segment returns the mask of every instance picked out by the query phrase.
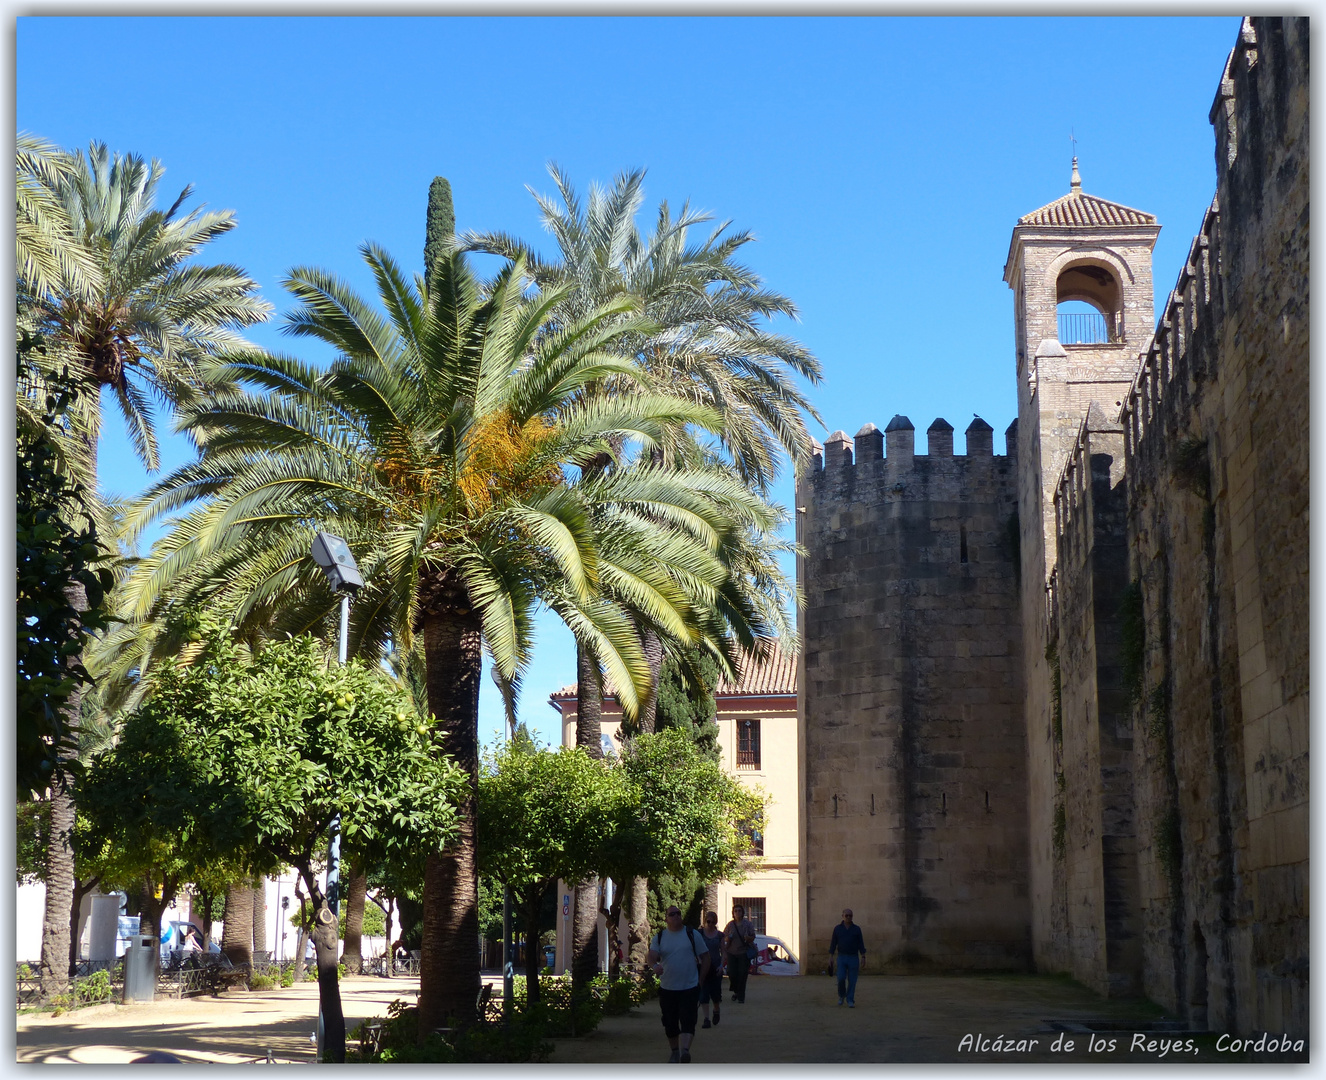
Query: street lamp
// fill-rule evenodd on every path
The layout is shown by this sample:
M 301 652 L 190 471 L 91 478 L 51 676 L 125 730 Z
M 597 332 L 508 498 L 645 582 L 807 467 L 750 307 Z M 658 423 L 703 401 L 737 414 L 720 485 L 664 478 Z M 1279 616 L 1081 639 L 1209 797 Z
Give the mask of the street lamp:
M 347 662 L 349 609 L 351 598 L 364 584 L 353 555 L 343 538 L 323 532 L 315 534 L 311 550 L 312 557 L 328 578 L 333 590 L 341 594 L 341 612 L 338 645 L 338 658 L 341 665 Z M 340 817 L 338 812 L 331 821 L 326 886 L 327 904 L 334 924 L 339 918 Z M 323 1016 L 320 1003 L 317 1030 L 317 1056 L 319 1063 L 323 1060 L 324 1027 Z
M 504 884 L 503 899 L 503 1025 L 509 1027 L 513 1001 L 514 981 L 511 911 L 511 895 L 509 886 Z M 502 685 L 498 668 L 494 665 L 490 670 L 490 674 L 500 693 Z M 508 729 L 508 746 L 514 737 L 514 717 Z M 527 943 L 527 949 L 531 946 Z

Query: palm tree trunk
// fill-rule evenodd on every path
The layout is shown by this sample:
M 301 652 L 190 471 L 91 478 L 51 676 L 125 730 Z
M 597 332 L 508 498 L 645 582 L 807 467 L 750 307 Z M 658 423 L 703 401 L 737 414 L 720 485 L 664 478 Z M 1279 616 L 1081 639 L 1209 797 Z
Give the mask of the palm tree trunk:
M 573 925 L 571 974 L 573 1000 L 579 1000 L 588 990 L 588 985 L 597 974 L 599 965 L 597 928 L 598 914 L 598 881 L 590 878 L 575 887 L 575 909 Z M 576 744 L 592 758 L 602 759 L 601 731 L 602 683 L 597 662 L 590 652 L 580 645 L 577 649 L 577 709 Z
M 620 920 L 624 900 L 628 893 L 614 883 L 613 902 L 602 909 L 606 924 L 608 939 L 608 976 L 610 980 L 618 979 L 621 973 Z
M 656 729 L 657 704 L 660 676 L 664 656 L 662 640 L 650 627 L 640 627 L 643 651 L 651 673 L 651 689 L 648 699 L 642 704 L 638 723 L 640 734 L 653 734 Z M 628 918 L 636 939 L 630 945 L 630 963 L 639 970 L 643 969 L 647 953 L 650 928 L 648 924 L 647 905 L 648 880 L 644 877 L 634 877 L 630 883 L 630 903 L 628 909 Z
M 576 746 L 582 748 L 594 759 L 601 759 L 603 755 L 601 740 L 601 721 L 602 697 L 601 678 L 597 662 L 591 653 L 582 646 L 577 646 L 577 707 Z
M 350 867 L 347 896 L 345 942 L 343 958 L 347 974 L 360 974 L 362 970 L 362 931 L 366 899 L 367 876 L 356 863 Z
M 429 854 L 425 867 L 422 956 L 420 965 L 419 1038 L 421 1042 L 451 1016 L 463 1021 L 472 1020 L 481 983 L 480 966 L 477 863 L 475 850 L 478 765 L 477 714 L 482 663 L 480 622 L 460 582 L 443 580 L 433 597 L 434 604 L 420 603 L 425 610 L 423 630 L 428 702 L 435 730 L 442 736 L 441 752 L 448 753 L 470 779 L 459 809 L 460 818 L 458 838 L 441 854 Z
M 253 949 L 255 954 L 268 952 L 267 935 L 267 926 L 266 883 L 265 879 L 261 879 L 253 890 L 253 912 L 252 916 L 253 930 Z
M 642 703 L 638 720 L 639 731 L 643 734 L 651 734 L 655 732 L 659 682 L 664 656 L 663 643 L 657 634 L 649 627 L 640 627 L 640 633 L 642 648 L 651 673 L 650 690 L 648 698 Z
M 231 884 L 227 890 L 221 950 L 235 967 L 252 965 L 253 914 L 253 889 L 248 881 Z
M 45 907 L 43 926 L 40 980 L 42 998 L 46 1000 L 67 990 L 71 943 L 70 926 L 74 892 L 74 857 L 70 839 L 74 822 L 74 800 L 71 784 L 54 781 L 50 793 L 50 836 L 47 854 Z M 70 699 L 82 696 L 77 689 Z
M 45 1001 L 67 989 L 70 951 L 70 920 L 76 917 L 74 893 L 75 877 L 72 837 L 75 815 L 75 805 L 72 778 L 64 766 L 78 757 L 76 740 L 71 739 L 54 748 L 56 758 L 50 788 L 50 828 L 45 873 L 46 892 L 43 923 L 40 979 L 42 996 Z M 63 709 L 63 726 L 75 732 L 83 695 L 82 683 L 76 679 Z M 79 582 L 66 586 L 65 597 L 76 612 L 85 612 L 88 607 L 86 588 Z
M 628 917 L 636 939 L 631 943 L 630 960 L 636 970 L 643 970 L 648 950 L 648 942 L 651 932 L 648 920 L 648 879 L 644 877 L 634 877 L 631 883 L 631 897 Z

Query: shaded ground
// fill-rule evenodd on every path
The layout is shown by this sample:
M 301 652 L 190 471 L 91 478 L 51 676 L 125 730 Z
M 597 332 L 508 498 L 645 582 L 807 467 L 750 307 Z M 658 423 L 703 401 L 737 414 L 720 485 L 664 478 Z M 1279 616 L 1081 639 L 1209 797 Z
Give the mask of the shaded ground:
M 1195 1036 L 1185 1031 L 1159 1031 L 1165 1016 L 1151 1003 L 1106 1001 L 1067 978 L 1025 975 L 953 976 L 863 976 L 858 984 L 855 1009 L 838 1007 L 834 979 L 813 976 L 751 979 L 745 1005 L 725 1002 L 719 1027 L 697 1032 L 692 1052 L 694 1063 L 979 1062 L 1233 1062 L 1253 1060 L 1249 1055 L 1215 1052 L 1216 1035 Z M 556 1040 L 555 1063 L 646 1063 L 666 1061 L 668 1050 L 656 1001 L 626 1016 L 605 1018 L 599 1028 L 586 1038 Z M 993 1047 L 1000 1037 L 1014 1046 L 1013 1052 L 977 1051 L 975 1045 Z M 1263 1055 L 1261 1060 L 1307 1060 L 1306 1051 L 1298 1055 Z M 1133 1034 L 1145 1032 L 1142 1046 L 1133 1050 Z M 1164 1045 L 1187 1041 L 1191 1045 L 1162 1052 Z M 961 1047 L 970 1034 L 972 1050 Z M 1104 1030 L 1094 1034 L 1084 1029 L 1093 1026 Z

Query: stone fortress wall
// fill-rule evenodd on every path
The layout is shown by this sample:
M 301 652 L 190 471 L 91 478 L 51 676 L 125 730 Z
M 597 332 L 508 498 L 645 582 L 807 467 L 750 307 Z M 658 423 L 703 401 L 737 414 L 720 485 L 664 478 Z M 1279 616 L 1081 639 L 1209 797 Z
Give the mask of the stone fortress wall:
M 1136 759 L 1134 777 L 1141 896 L 1137 916 L 1144 943 L 1141 977 L 1147 995 L 1201 1027 L 1232 1031 L 1308 1031 L 1309 439 L 1308 19 L 1254 18 L 1245 21 L 1210 113 L 1216 136 L 1217 191 L 1121 412 L 1126 461 L 1130 579 L 1138 584 L 1137 625 L 1141 663 L 1135 685 Z
M 799 540 L 805 545 L 802 698 L 804 937 L 824 941 L 846 903 L 872 937 L 874 969 L 1021 967 L 1067 972 L 1106 995 L 1142 992 L 1203 1030 L 1308 1034 L 1308 830 L 1308 21 L 1301 18 L 1246 18 L 1210 115 L 1216 131 L 1217 195 L 1152 335 L 1149 254 L 1158 226 L 1144 213 L 1074 193 L 1018 222 L 1005 275 L 1015 295 L 1019 420 L 1009 429 L 1007 456 L 992 456 L 987 425 L 973 424 L 966 458 L 953 456 L 948 424 L 931 425 L 929 456 L 914 455 L 905 417 L 889 424 L 887 458 L 871 424 L 852 443 L 837 431 L 797 489 Z M 1111 322 L 1109 343 L 1061 346 L 1052 314 L 1057 301 L 1087 296 Z

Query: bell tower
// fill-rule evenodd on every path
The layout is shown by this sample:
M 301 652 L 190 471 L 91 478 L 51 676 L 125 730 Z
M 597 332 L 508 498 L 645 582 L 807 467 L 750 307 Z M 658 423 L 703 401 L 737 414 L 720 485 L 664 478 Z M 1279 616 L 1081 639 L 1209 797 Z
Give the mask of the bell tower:
M 1054 535 L 1053 491 L 1081 423 L 1094 401 L 1109 418 L 1115 418 L 1154 330 L 1151 254 L 1160 229 L 1153 215 L 1083 193 L 1077 159 L 1073 158 L 1069 194 L 1020 218 L 1014 229 L 1003 277 L 1015 294 L 1015 343 L 1018 380 L 1019 456 L 1024 477 L 1036 474 L 1038 491 L 1020 493 L 1020 512 L 1024 533 L 1032 519 L 1041 521 L 1041 564 L 1037 569 L 1043 584 L 1054 563 L 1043 561 Z M 1060 313 L 1060 307 L 1075 300 L 1087 313 Z M 1028 553 L 1024 537 L 1024 571 Z
M 1064 466 L 1090 412 L 1094 425 L 1112 428 L 1154 331 L 1152 252 L 1160 227 L 1152 215 L 1084 193 L 1075 156 L 1068 194 L 1017 220 L 1003 277 L 1013 291 L 1018 402 L 1017 441 L 1023 684 L 1027 748 L 1027 797 L 1033 957 L 1043 970 L 1073 970 L 1065 928 L 1072 923 L 1066 869 L 1050 838 L 1062 835 L 1064 806 L 1057 799 L 1064 768 L 1063 716 L 1060 708 L 1059 644 L 1051 621 L 1055 598 L 1053 575 L 1058 561 L 1055 495 Z

